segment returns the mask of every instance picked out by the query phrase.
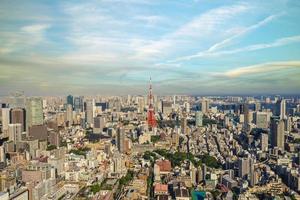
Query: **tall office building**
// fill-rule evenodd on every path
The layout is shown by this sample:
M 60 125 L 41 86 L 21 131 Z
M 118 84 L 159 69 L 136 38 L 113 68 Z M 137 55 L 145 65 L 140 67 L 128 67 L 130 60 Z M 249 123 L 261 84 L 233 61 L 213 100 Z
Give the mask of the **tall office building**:
M 197 111 L 196 114 L 195 119 L 195 123 L 197 127 L 199 127 L 203 126 L 203 113 L 199 111 Z
M 271 134 L 271 144 L 273 148 L 276 147 L 281 148 L 279 149 L 284 150 L 284 120 L 280 119 L 277 117 L 272 117 L 271 120 L 270 128 Z
M 33 97 L 28 99 L 27 98 L 26 105 L 26 126 L 29 127 L 35 125 L 39 125 L 43 124 L 43 110 L 42 99 L 38 97 Z
M 288 116 L 284 119 L 285 127 L 285 131 L 286 131 L 290 132 L 292 129 L 292 118 Z
M 14 108 L 10 110 L 10 123 L 13 124 L 19 124 L 17 123 L 21 124 L 21 128 L 23 133 L 26 129 L 26 114 L 25 109 L 19 108 Z
M 279 101 L 278 99 L 275 105 L 275 115 L 280 117 L 280 119 L 285 119 L 286 117 L 286 103 L 285 99 L 280 99 Z
M 5 153 L 5 149 L 3 144 L 1 147 L 0 145 L 0 163 L 3 162 L 5 162 L 6 158 Z
M 72 95 L 68 95 L 67 98 L 67 105 L 72 105 L 73 108 L 74 103 L 73 96 Z
M 18 142 L 20 142 L 22 138 L 22 125 L 20 124 L 9 124 L 8 127 L 9 140 L 13 141 L 15 145 Z
M 75 97 L 74 100 L 74 110 L 77 112 L 83 112 L 83 108 L 84 106 L 83 101 L 83 97 L 81 96 L 79 97 Z
M 254 120 L 257 128 L 267 129 L 268 127 L 268 114 L 265 112 L 255 112 L 254 118 L 256 119 Z
M 264 133 L 263 132 L 260 136 L 260 147 L 262 151 L 267 152 L 268 150 L 268 137 L 269 139 L 268 134 Z
M 86 121 L 88 125 L 88 126 L 93 127 L 93 123 L 94 111 L 94 100 L 87 100 L 86 103 Z
M 238 161 L 238 168 L 239 166 L 238 173 L 240 178 L 247 179 L 249 174 L 249 158 L 239 158 Z
M 250 157 L 252 158 L 249 158 L 249 177 L 248 179 L 250 183 L 250 186 L 253 187 L 256 183 L 255 171 L 254 162 L 255 164 L 254 160 L 255 162 L 254 158 Z
M 204 112 L 204 114 L 209 112 L 209 99 L 202 99 L 201 104 L 201 110 L 203 114 Z
M 187 127 L 187 120 L 186 116 L 183 116 L 181 119 L 181 133 L 184 134 L 188 134 Z
M 244 121 L 245 127 L 248 127 L 248 125 L 250 122 L 250 115 L 249 117 L 250 114 L 249 109 L 249 105 L 248 104 L 244 104 L 243 107 Z
M 119 129 L 118 127 L 117 134 L 117 147 L 119 152 L 122 153 L 124 152 L 124 148 L 125 136 L 125 129 L 121 127 Z
M 93 133 L 102 133 L 103 129 L 105 126 L 105 118 L 102 116 L 98 116 L 94 118 L 94 122 L 93 126 L 94 124 L 93 129 Z
M 69 127 L 70 126 L 73 124 L 73 109 L 71 104 L 69 104 L 67 105 L 66 116 L 66 121 Z
M 8 126 L 10 119 L 10 109 L 8 108 L 1 108 L 1 112 L 2 118 L 1 116 L 2 120 L 2 130 L 3 132 L 7 132 L 8 128 Z

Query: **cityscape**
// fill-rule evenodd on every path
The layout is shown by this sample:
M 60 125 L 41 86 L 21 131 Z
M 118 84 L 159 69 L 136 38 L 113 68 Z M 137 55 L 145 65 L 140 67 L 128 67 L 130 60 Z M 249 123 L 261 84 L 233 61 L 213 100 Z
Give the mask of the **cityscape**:
M 2 0 L 0 7 L 0 200 L 300 200 L 300 25 L 300 3 L 296 0 L 253 1 L 227 0 L 218 1 L 202 0 L 110 0 L 40 1 Z

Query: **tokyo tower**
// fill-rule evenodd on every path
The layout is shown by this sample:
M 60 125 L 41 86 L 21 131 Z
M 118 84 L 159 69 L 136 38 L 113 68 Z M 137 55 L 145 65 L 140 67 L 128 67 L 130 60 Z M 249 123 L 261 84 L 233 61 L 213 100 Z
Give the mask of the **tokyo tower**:
M 151 76 L 150 78 L 150 82 L 148 98 L 148 102 L 149 106 L 148 107 L 147 120 L 148 126 L 152 128 L 156 127 L 157 124 L 155 116 L 153 104 L 154 103 L 153 99 L 152 88 Z

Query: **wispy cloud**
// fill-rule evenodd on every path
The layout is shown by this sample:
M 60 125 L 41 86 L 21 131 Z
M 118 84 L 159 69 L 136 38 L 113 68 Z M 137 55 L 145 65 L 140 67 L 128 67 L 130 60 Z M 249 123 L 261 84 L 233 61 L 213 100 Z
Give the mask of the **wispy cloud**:
M 237 5 L 219 7 L 208 11 L 196 17 L 192 20 L 183 25 L 173 32 L 163 36 L 160 40 L 151 43 L 138 49 L 137 56 L 136 54 L 135 58 L 141 58 L 165 55 L 174 49 L 173 47 L 181 46 L 188 42 L 192 40 L 198 41 L 200 38 L 204 39 L 206 38 L 216 31 L 217 31 L 232 18 L 250 9 L 250 6 L 247 4 L 235 4 Z
M 236 39 L 245 35 L 254 30 L 259 28 L 275 19 L 276 18 L 281 15 L 281 14 L 279 15 L 273 15 L 269 16 L 261 21 L 251 26 L 241 30 L 240 32 L 220 42 L 215 44 L 208 49 L 207 51 L 209 52 L 213 52 L 217 50 L 221 49 L 229 45 Z
M 270 43 L 263 43 L 255 44 L 244 47 L 239 48 L 230 50 L 216 51 L 206 51 L 200 52 L 196 54 L 188 56 L 181 57 L 171 61 L 168 62 L 172 63 L 181 61 L 192 60 L 190 59 L 201 58 L 228 55 L 235 54 L 243 52 L 246 52 L 260 50 L 270 48 L 278 47 L 287 45 L 292 44 L 299 43 L 300 41 L 300 35 L 295 35 L 297 36 L 286 37 L 277 39 L 274 41 Z
M 296 68 L 299 68 L 300 66 L 300 61 L 298 60 L 294 60 L 296 61 L 291 61 L 275 62 L 265 63 L 254 65 L 243 67 L 238 68 L 221 73 L 216 73 L 214 76 L 220 77 L 235 78 L 241 77 L 246 75 L 250 75 L 257 74 L 267 73 L 284 70 Z
M 27 25 L 20 28 L 16 31 L 12 31 L 0 32 L 0 37 L 3 40 L 0 49 L 0 55 L 2 54 L 6 54 L 11 53 L 17 50 L 21 50 L 25 48 L 31 47 L 38 44 L 40 42 L 44 42 L 47 40 L 44 36 L 44 31 L 51 26 L 48 24 L 30 24 L 32 25 Z

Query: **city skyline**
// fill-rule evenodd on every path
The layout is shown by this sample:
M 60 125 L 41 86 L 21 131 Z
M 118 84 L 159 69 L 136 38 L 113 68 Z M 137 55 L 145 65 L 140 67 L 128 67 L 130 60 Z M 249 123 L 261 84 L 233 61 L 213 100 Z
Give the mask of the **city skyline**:
M 249 1 L 223 1 L 213 2 L 205 0 L 177 1 L 137 0 L 104 0 L 100 1 L 75 1 L 71 2 L 51 1 L 2 1 L 0 11 L 0 72 L 0 95 L 4 96 L 14 91 L 24 91 L 26 95 L 103 94 L 111 95 L 128 94 L 146 94 L 150 76 L 152 76 L 155 94 L 185 94 L 189 95 L 230 94 L 294 94 L 300 86 L 300 29 L 298 25 L 300 3 L 292 0 L 280 0 L 271 2 Z

